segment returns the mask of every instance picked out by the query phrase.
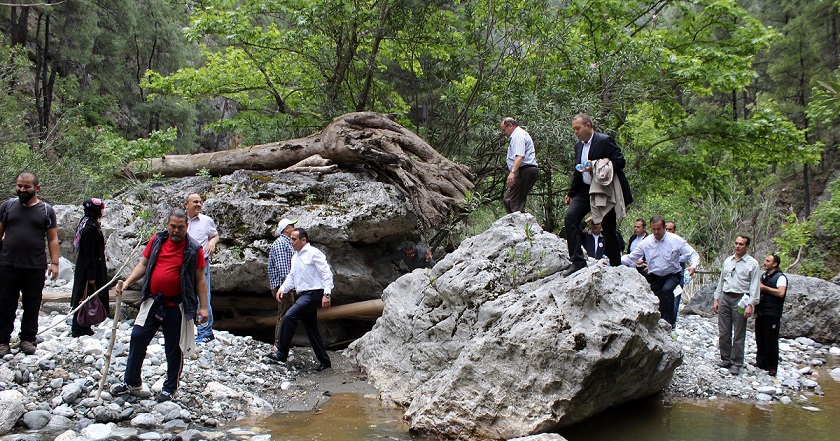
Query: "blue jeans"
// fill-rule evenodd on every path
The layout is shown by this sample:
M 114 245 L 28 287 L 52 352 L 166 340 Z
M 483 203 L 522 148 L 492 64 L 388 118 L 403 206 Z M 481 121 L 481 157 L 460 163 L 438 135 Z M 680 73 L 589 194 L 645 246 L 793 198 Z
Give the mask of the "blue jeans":
M 161 307 L 163 313 L 160 319 L 154 314 L 150 313 L 143 326 L 136 325 L 133 327 L 130 341 L 128 358 L 124 377 L 124 381 L 128 386 L 137 387 L 142 385 L 141 370 L 148 346 L 154 337 L 158 329 L 161 328 L 164 336 L 164 345 L 167 364 L 167 375 L 163 386 L 163 390 L 172 394 L 178 389 L 179 379 L 183 364 L 183 356 L 180 346 L 180 339 L 182 319 L 181 311 L 179 305 L 170 307 Z
M 207 289 L 208 321 L 198 327 L 197 330 L 196 340 L 205 339 L 211 340 L 215 338 L 213 334 L 212 327 L 214 322 L 211 304 L 211 292 L 210 269 L 209 259 L 206 259 L 206 265 L 204 270 Z

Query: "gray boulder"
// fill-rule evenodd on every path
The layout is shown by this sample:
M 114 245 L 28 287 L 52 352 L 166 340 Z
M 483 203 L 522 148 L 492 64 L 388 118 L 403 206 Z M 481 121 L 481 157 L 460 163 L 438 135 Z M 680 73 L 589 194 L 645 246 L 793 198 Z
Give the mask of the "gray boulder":
M 398 279 L 383 292 L 384 312 L 372 331 L 352 344 L 345 353 L 364 368 L 385 397 L 408 407 L 405 415 L 412 429 L 456 439 L 506 439 L 536 434 L 579 422 L 607 408 L 662 391 L 682 359 L 679 347 L 669 336 L 659 314 L 657 300 L 635 268 L 591 266 L 565 279 L 560 273 L 568 264 L 566 242 L 541 229 L 531 215 L 516 213 L 500 219 L 486 232 L 468 239 L 429 271 L 417 270 Z
M 39 430 L 45 427 L 50 421 L 51 416 L 49 412 L 44 410 L 34 410 L 25 413 L 22 418 L 24 426 L 32 430 Z
M 211 276 L 214 293 L 246 293 L 265 294 L 269 289 L 267 277 L 267 260 L 278 222 L 283 217 L 299 220 L 297 225 L 306 229 L 314 245 L 324 251 L 335 274 L 336 298 L 342 303 L 379 298 L 384 287 L 399 275 L 392 271 L 373 270 L 365 265 L 364 261 L 395 251 L 402 241 L 420 237 L 420 224 L 405 196 L 394 186 L 377 181 L 365 172 L 342 172 L 330 174 L 239 171 L 219 178 L 188 177 L 168 180 L 160 183 L 141 185 L 116 200 L 108 200 L 102 223 L 105 236 L 108 267 L 112 275 L 126 260 L 130 260 L 123 274 L 127 275 L 139 257 L 128 258 L 139 240 L 143 240 L 140 251 L 152 232 L 163 229 L 165 218 L 172 207 L 183 207 L 183 197 L 190 192 L 198 192 L 207 200 L 202 211 L 216 221 L 221 241 L 211 262 Z M 63 255 L 75 258 L 71 250 L 73 235 L 82 213 L 80 206 L 56 206 Z
M 786 296 L 785 304 L 781 322 L 780 335 L 785 338 L 808 337 L 822 343 L 840 343 L 840 286 L 818 278 L 788 274 L 789 286 Z
M 0 435 L 8 433 L 15 425 L 20 418 L 24 413 L 24 396 L 19 392 L 15 390 L 0 391 Z
M 780 336 L 786 338 L 807 337 L 823 343 L 840 343 L 840 286 L 822 279 L 792 274 L 787 274 L 789 286 L 786 296 L 781 323 Z M 716 284 L 711 283 L 702 287 L 681 312 L 685 314 L 696 314 L 706 317 L 712 316 L 713 296 Z

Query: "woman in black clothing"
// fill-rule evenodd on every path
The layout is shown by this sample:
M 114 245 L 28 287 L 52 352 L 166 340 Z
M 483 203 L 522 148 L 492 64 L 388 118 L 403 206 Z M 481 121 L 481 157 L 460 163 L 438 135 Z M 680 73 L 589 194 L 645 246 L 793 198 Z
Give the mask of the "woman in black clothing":
M 88 296 L 107 283 L 107 272 L 104 248 L 105 246 L 104 236 L 101 229 L 100 219 L 104 210 L 104 202 L 96 198 L 88 198 L 83 203 L 84 215 L 81 219 L 77 228 L 74 239 L 74 248 L 78 255 L 75 269 L 73 290 L 70 303 L 71 308 L 75 308 L 83 298 L 86 287 Z M 73 315 L 71 333 L 74 338 L 84 335 L 91 335 L 95 334 L 90 326 L 81 326 Z M 103 305 L 109 310 L 109 295 L 106 289 L 98 294 Z

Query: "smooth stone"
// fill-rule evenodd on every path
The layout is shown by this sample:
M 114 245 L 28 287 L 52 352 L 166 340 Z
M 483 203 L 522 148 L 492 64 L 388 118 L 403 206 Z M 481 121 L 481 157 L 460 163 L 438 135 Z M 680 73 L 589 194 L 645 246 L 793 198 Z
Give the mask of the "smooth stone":
M 54 408 L 52 412 L 55 415 L 63 416 L 69 418 L 73 416 L 76 412 L 71 408 L 65 404 L 63 404 L 59 406 Z
M 48 432 L 55 432 L 64 431 L 73 427 L 73 421 L 68 418 L 64 416 L 58 415 L 53 415 L 48 423 L 45 427 L 44 430 Z
M 14 426 L 18 420 L 24 413 L 24 395 L 15 390 L 6 390 L 4 391 L 0 391 L 0 436 L 10 431 Z
M 63 387 L 64 381 L 62 378 L 55 378 L 50 381 L 50 387 L 54 389 L 59 389 Z
M 840 356 L 840 347 L 832 346 L 829 350 L 829 354 L 837 356 Z
M 72 430 L 68 430 L 58 435 L 53 441 L 73 441 L 77 436 L 76 432 Z
M 156 432 L 147 432 L 145 433 L 139 434 L 137 437 L 142 440 L 158 440 L 162 439 L 162 435 L 160 433 Z
M 138 427 L 144 427 L 151 428 L 157 426 L 159 423 L 159 419 L 154 415 L 150 413 L 142 413 L 132 418 L 130 422 L 131 426 Z
M 836 381 L 840 382 L 840 367 L 836 368 L 835 368 L 830 371 L 830 376 Z
M 822 412 L 822 409 L 812 406 L 804 406 L 803 409 L 812 412 Z
M 775 395 L 776 393 L 776 388 L 773 386 L 763 386 L 756 388 L 757 392 L 764 394 Z
M 96 422 L 101 423 L 115 422 L 120 420 L 120 412 L 111 408 L 104 406 L 98 406 L 93 409 L 93 417 Z
M 772 401 L 773 397 L 771 395 L 764 393 L 759 393 L 756 395 L 756 399 L 760 401 L 767 402 Z
M 51 416 L 49 412 L 42 410 L 36 410 L 27 412 L 22 416 L 23 423 L 28 429 L 33 430 L 39 430 L 45 427 L 50 422 Z
M 801 382 L 802 386 L 808 388 L 815 388 L 818 386 L 818 382 L 815 381 L 810 379 L 802 379 Z
M 791 398 L 787 396 L 783 396 L 778 400 L 782 403 L 786 405 L 792 403 L 792 399 Z
M 62 387 L 61 398 L 66 403 L 73 403 L 83 392 L 81 385 L 74 383 L 70 383 Z
M 107 438 L 111 436 L 113 432 L 113 425 L 107 424 L 94 423 L 87 426 L 80 431 L 80 434 L 84 437 L 94 440 L 101 440 Z

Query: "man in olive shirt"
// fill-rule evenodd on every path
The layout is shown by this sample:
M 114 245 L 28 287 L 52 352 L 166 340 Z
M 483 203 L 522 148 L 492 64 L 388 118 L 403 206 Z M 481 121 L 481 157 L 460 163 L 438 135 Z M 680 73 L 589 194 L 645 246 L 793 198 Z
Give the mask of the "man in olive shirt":
M 718 316 L 720 362 L 718 366 L 728 368 L 731 375 L 738 375 L 744 361 L 746 323 L 748 317 L 752 316 L 754 307 L 758 304 L 760 297 L 760 268 L 758 262 L 747 254 L 750 241 L 749 237 L 740 234 L 735 240 L 734 246 L 735 254 L 727 258 L 723 263 L 720 278 L 714 294 L 713 310 Z M 739 302 L 745 295 L 749 299 L 742 312 L 739 311 Z

